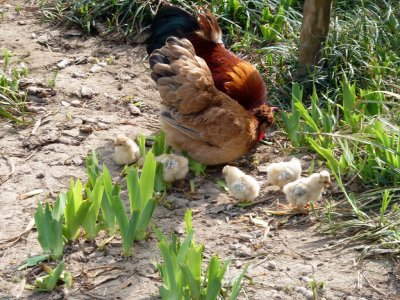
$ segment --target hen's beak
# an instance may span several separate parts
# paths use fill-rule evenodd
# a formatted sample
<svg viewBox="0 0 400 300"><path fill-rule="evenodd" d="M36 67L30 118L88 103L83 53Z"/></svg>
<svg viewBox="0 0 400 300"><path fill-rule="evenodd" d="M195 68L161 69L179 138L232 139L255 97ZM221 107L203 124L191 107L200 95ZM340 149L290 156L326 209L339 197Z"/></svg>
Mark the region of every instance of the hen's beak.
<svg viewBox="0 0 400 300"><path fill-rule="evenodd" d="M259 135L258 140L259 143L260 141L261 143L262 139L263 141L266 136L265 132L261 132Z"/></svg>

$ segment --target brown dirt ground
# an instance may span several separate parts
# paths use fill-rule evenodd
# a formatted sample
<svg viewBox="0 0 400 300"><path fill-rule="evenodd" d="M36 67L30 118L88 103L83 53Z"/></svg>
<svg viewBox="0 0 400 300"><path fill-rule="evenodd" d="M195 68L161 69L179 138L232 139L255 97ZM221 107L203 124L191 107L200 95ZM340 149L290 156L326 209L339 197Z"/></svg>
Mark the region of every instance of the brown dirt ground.
<svg viewBox="0 0 400 300"><path fill-rule="evenodd" d="M46 98L47 103L35 105L44 108L44 112L32 115L32 124L16 127L6 122L0 126L0 175L10 173L11 163L16 167L9 179L0 186L1 211L0 220L0 241L18 235L32 219L38 200L51 199L68 185L71 178L86 180L84 163L85 155L93 146L98 150L101 162L108 166L114 178L122 171L112 160L113 147L111 142L118 132L134 137L139 132L146 134L155 133L159 126L157 117L159 97L144 60L145 54L143 49L122 44L106 42L98 37L85 38L77 31L43 23L36 7L30 3L22 2L22 13L17 15L14 8L18 1L0 1L4 16L0 24L0 46L14 51L13 64L26 63L30 72L28 78L33 79L32 85L47 84L59 62L66 58L71 59L71 64L60 70L56 78L56 95ZM386 258L357 261L358 253L352 249L342 250L329 249L336 242L319 234L317 228L320 224L312 217L294 216L284 225L270 232L265 244L257 249L257 244L264 230L249 223L249 215L271 220L268 210L275 209L277 201L285 201L280 193L264 186L261 198L264 202L245 209L230 205L234 201L215 184L221 177L221 167L209 168L206 178L196 178L196 194L190 197L188 181L182 190L171 188L167 198L171 205L160 205L155 211L154 222L166 232L173 230L182 232L184 211L190 206L194 211L194 226L198 242L205 243L207 256L217 253L224 259L231 257L232 262L228 272L229 277L237 275L247 262L251 263L248 274L253 282L246 281L244 289L248 299L307 299L298 287L307 287L311 278L327 283L320 299L398 299L399 286L395 275L397 271L396 265ZM153 235L149 240L135 243L132 259L121 259L121 242L117 239L100 251L95 244L81 241L75 245L67 246L65 255L66 269L73 274L75 283L72 289L54 291L50 295L24 290L22 297L36 299L59 299L64 296L74 299L157 299L160 280L152 264L152 260L161 258ZM39 272L39 268L26 272L17 272L16 268L24 259L41 251L36 232L33 230L14 245L0 248L0 299L11 298L17 294L18 286L25 275L29 283ZM277 135L272 146L260 145L249 159L263 166L270 161L282 160L288 152L279 144ZM126 98L143 102L140 116L131 116L126 104ZM236 164L245 168L263 183L266 179L244 158ZM20 194L43 188L43 194L21 200ZM83 86L93 89L93 98L81 98L80 91ZM91 74L90 69L98 62L109 62L99 71ZM32 130L39 118L42 124L33 135ZM74 72L85 74L84 78L72 78ZM85 132L79 129L93 127L93 132ZM304 167L311 163L303 160Z"/></svg>

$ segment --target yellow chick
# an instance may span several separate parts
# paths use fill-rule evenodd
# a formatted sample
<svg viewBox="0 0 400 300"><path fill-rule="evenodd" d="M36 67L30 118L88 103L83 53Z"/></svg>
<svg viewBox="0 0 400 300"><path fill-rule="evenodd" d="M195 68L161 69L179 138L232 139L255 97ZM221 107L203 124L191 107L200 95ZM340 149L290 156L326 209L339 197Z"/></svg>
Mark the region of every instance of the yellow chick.
<svg viewBox="0 0 400 300"><path fill-rule="evenodd" d="M140 150L137 144L131 139L122 134L121 134L116 137L116 138L114 142L115 149L114 156L114 160L116 164L121 165L127 165L132 164L138 161L140 157Z"/></svg>
<svg viewBox="0 0 400 300"><path fill-rule="evenodd" d="M155 160L163 164L163 177L164 181L168 182L172 182L177 180L181 180L185 178L189 170L189 162L186 157L174 154L163 154L155 158Z"/></svg>
<svg viewBox="0 0 400 300"><path fill-rule="evenodd" d="M293 182L289 183L283 187L283 192L286 196L286 198L290 204L294 209L303 210L305 205L309 202L315 202L319 200L322 194L324 187L329 187L331 183L330 179L330 175L328 171L323 171L319 173L315 173L310 176L306 178L301 178Z"/></svg>
<svg viewBox="0 0 400 300"><path fill-rule="evenodd" d="M298 179L299 179L302 171L300 160L294 157L290 161L286 162L279 162L270 164L267 168L267 180L268 184L278 186L282 189L285 185Z"/></svg>
<svg viewBox="0 0 400 300"><path fill-rule="evenodd" d="M259 196L260 186L256 179L249 175L247 175L239 169L235 167L227 165L223 168L222 173L224 174L226 183L229 191L230 191L234 198L240 201L252 201Z"/></svg>

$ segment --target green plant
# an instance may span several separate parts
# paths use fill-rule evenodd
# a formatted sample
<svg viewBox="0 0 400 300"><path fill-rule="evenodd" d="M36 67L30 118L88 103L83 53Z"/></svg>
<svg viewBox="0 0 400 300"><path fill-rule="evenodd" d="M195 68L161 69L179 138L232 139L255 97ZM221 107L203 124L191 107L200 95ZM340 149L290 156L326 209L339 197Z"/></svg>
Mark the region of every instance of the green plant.
<svg viewBox="0 0 400 300"><path fill-rule="evenodd" d="M127 256L131 256L132 250L132 246L136 233L139 217L140 212L136 210L132 212L130 219L127 214L118 194L118 196L114 196L110 199L113 210L116 216L117 223L118 223L123 243L123 255L127 257Z"/></svg>
<svg viewBox="0 0 400 300"><path fill-rule="evenodd" d="M53 271L49 266L45 265L44 269L49 274L42 277L38 277L35 281L36 290L43 292L50 292L54 290L58 282L61 280L65 283L66 287L68 288L72 286L72 277L71 273L64 271L64 261L61 261L56 267Z"/></svg>
<svg viewBox="0 0 400 300"><path fill-rule="evenodd" d="M261 32L266 42L271 42L275 41L280 33L281 35L283 25L285 21L285 13L289 8L292 4L293 0L281 0L280 2L275 17L271 14L269 6L265 6L262 12L262 20L268 24L261 24L260 27Z"/></svg>
<svg viewBox="0 0 400 300"><path fill-rule="evenodd" d="M6 72L10 63L10 59L12 56L13 55L11 51L6 48L4 49L3 50L3 71Z"/></svg>
<svg viewBox="0 0 400 300"><path fill-rule="evenodd" d="M65 193L61 193L59 197L62 197L64 202L66 203L65 208L65 223L63 227L63 234L66 239L70 241L75 241L80 233L80 227L85 219L91 205L90 201L83 201L82 197L82 193L83 187L81 182L78 178L75 185L71 179L69 190Z"/></svg>
<svg viewBox="0 0 400 300"><path fill-rule="evenodd" d="M92 149L91 153L86 156L86 170L88 177L88 181L86 184L87 188L93 189L99 177L101 177L104 190L102 194L102 198L100 206L101 212L101 216L102 226L109 234L111 237L116 231L116 217L113 210L111 203L112 197L119 197L120 192L121 188L119 184L113 184L107 167L103 164L103 173L101 173L99 166L98 157L95 149Z"/></svg>
<svg viewBox="0 0 400 300"><path fill-rule="evenodd" d="M135 240L143 240L146 236L147 228L152 216L157 203L154 197L154 186L156 171L156 163L152 149L147 154L143 168L139 178L138 172L137 168L129 168L127 174L126 179L128 190L130 205L131 214L136 210L140 212L138 228L135 236Z"/></svg>
<svg viewBox="0 0 400 300"><path fill-rule="evenodd" d="M385 214L387 213L388 207L394 195L392 194L390 194L389 190L385 189L382 195L382 203L380 209L380 226L382 226L386 225L387 221Z"/></svg>
<svg viewBox="0 0 400 300"><path fill-rule="evenodd" d="M163 154L164 153L169 153L171 152L172 148L167 146L165 140L165 133L161 131L155 136L154 141L154 143L152 147L153 152L155 157L156 157ZM163 176L163 164L158 162L157 163L155 177L155 179L154 188L156 192L163 192L167 190L168 184L164 181Z"/></svg>
<svg viewBox="0 0 400 300"><path fill-rule="evenodd" d="M93 240L101 229L98 221L97 223L99 210L102 203L104 187L102 179L100 175L96 180L94 185L92 189L86 187L85 191L87 198L87 202L91 204L88 209L84 219L82 225L85 230L87 239Z"/></svg>
<svg viewBox="0 0 400 300"><path fill-rule="evenodd" d="M309 282L309 286L313 294L313 300L317 300L318 298L318 294L319 292L324 290L326 285L326 283L324 282L319 282L314 278Z"/></svg>
<svg viewBox="0 0 400 300"><path fill-rule="evenodd" d="M50 80L48 81L48 85L53 89L54 89L56 85L56 81L59 71L60 70L56 70L52 72L52 76Z"/></svg>
<svg viewBox="0 0 400 300"><path fill-rule="evenodd" d="M204 254L204 245L197 245L194 240L194 232L192 226L192 214L189 209L185 215L185 220L187 237L181 242L173 233L169 244L166 238L158 228L153 229L159 241L158 245L164 261L163 263L157 263L157 267L163 280L163 284L160 288L160 294L163 299L192 299L196 300L205 299L217 299L222 293L222 284L225 273L230 262L230 259L222 263L218 256L212 256L205 272L204 277L202 281L202 266ZM229 299L237 299L241 289L241 282L247 269L247 265L241 274L234 282Z"/></svg>
<svg viewBox="0 0 400 300"><path fill-rule="evenodd" d="M284 123L286 131L290 139L294 146L299 146L304 143L304 137L299 133L300 125L300 115L298 109L297 103L302 103L303 91L298 83L294 83L292 87L292 105L291 103L292 110L291 114L284 111L282 113L282 119Z"/></svg>
<svg viewBox="0 0 400 300"><path fill-rule="evenodd" d="M15 7L15 10L17 14L20 14L22 10L22 6L19 4L18 3Z"/></svg>
<svg viewBox="0 0 400 300"><path fill-rule="evenodd" d="M141 156L144 160L146 157L146 153L147 155L146 148L146 137L144 135L140 134L137 137L137 141L140 151Z"/></svg>
<svg viewBox="0 0 400 300"><path fill-rule="evenodd" d="M119 184L113 184L109 173L107 167L103 164L103 181L104 189L103 198L100 206L102 214L101 214L103 221L103 226L105 230L107 230L110 236L114 235L116 231L116 217L114 212L112 206L111 202L113 197L119 197L121 188Z"/></svg>
<svg viewBox="0 0 400 300"><path fill-rule="evenodd" d="M38 232L38 239L41 246L44 252L50 255L53 260L55 260L61 257L63 253L63 235L62 231L63 227L63 222L65 203L65 197L61 197L59 196L56 201L53 207L51 207L49 202L46 202L44 211L42 205L38 202L38 207L36 212L34 216L35 222L36 227Z"/></svg>
<svg viewBox="0 0 400 300"><path fill-rule="evenodd" d="M9 68L10 63L10 58L12 57L13 53L7 49L3 49L2 57L3 59L3 72L0 71L0 117L10 120L14 122L19 123L24 122L17 116L23 115L25 104L25 95L21 96L21 92L19 89L19 81L22 76L26 76L28 72L27 68L24 65L20 68L13 67Z"/></svg>
<svg viewBox="0 0 400 300"><path fill-rule="evenodd" d="M205 175L205 172L207 168L207 165L201 163L191 158L186 151L183 151L183 155L188 158L189 162L189 168L192 173L196 176L200 176Z"/></svg>
<svg viewBox="0 0 400 300"><path fill-rule="evenodd" d="M134 240L141 240L147 237L147 228L156 206L156 200L153 198L154 194L154 181L156 165L152 151L150 150L147 154L141 175L139 177L137 167L131 167L127 169L127 173L126 180L128 188L131 216L129 218L122 204L119 194L112 195L110 202L116 217L117 222L119 226L123 243L123 256L130 256L132 247Z"/></svg>

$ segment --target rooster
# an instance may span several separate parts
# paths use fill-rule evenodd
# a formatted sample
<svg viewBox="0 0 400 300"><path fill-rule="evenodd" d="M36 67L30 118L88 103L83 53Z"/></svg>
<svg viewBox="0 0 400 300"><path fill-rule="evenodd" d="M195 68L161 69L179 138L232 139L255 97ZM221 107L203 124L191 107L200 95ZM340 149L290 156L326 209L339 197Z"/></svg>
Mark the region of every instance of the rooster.
<svg viewBox="0 0 400 300"><path fill-rule="evenodd" d="M152 78L157 84L162 101L161 118L160 116L161 126L166 135L166 142L179 151L185 150L192 158L208 165L222 164L236 159L248 153L255 144L261 131L273 122L273 117L269 110L265 112L264 107L260 107L250 112L226 94L217 89L214 83L211 72L205 61L196 55L195 49L189 40L171 37L166 40L165 46L158 50L154 50L149 58Z"/></svg>
<svg viewBox="0 0 400 300"><path fill-rule="evenodd" d="M159 49L164 46L167 38L171 36L188 39L194 48L196 55L204 59L210 71L216 88L238 102L242 106L253 115L262 115L264 119L268 119L273 124L273 112L277 108L266 105L266 87L260 74L253 65L241 59L224 47L222 40L222 32L215 17L209 12L197 15L197 18L184 10L173 6L165 6L158 11L152 22L150 35L145 42L147 46L147 51L150 55L154 50ZM259 141L265 137L265 124L260 124L262 129L258 138Z"/></svg>

